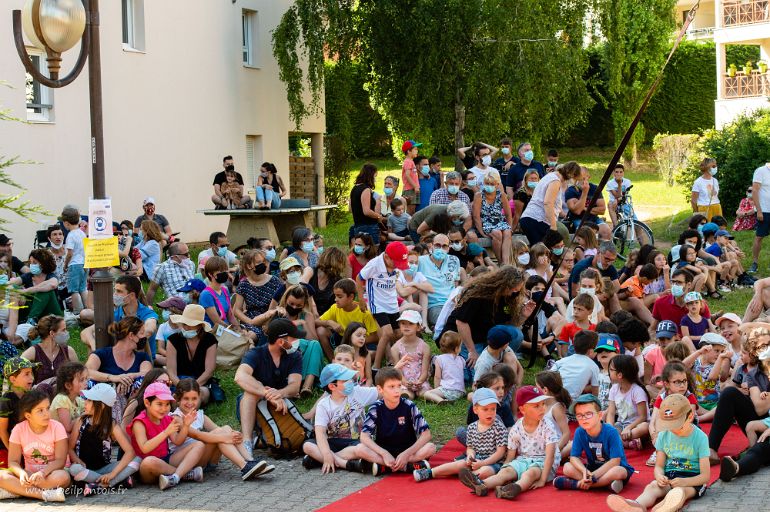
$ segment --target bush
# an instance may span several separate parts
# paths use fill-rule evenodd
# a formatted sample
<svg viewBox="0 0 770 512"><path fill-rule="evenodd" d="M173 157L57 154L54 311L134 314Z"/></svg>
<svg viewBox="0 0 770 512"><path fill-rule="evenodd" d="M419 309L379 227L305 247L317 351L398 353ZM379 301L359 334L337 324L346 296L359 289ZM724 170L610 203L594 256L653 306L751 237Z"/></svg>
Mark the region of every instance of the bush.
<svg viewBox="0 0 770 512"><path fill-rule="evenodd" d="M700 174L698 164L703 157L708 156L717 159L719 172L717 176L720 186L719 198L724 212L729 215L736 210L740 201L745 195L746 188L751 182L754 170L770 161L770 108L747 115L741 116L732 123L719 130L709 130L705 132L691 158L689 167L677 176L676 181L685 187L687 197L689 197L692 184Z"/></svg>
<svg viewBox="0 0 770 512"><path fill-rule="evenodd" d="M657 134L653 141L653 151L659 173L668 186L673 186L676 176L686 171L688 165L692 155L695 151L699 136L690 134Z"/></svg>
<svg viewBox="0 0 770 512"><path fill-rule="evenodd" d="M325 159L324 164L325 177L324 175L325 195L327 204L338 204L337 208L329 211L327 221L331 223L342 222L346 216L349 199L351 170L349 153L341 138L336 136L327 136L324 140L325 149L324 154Z"/></svg>

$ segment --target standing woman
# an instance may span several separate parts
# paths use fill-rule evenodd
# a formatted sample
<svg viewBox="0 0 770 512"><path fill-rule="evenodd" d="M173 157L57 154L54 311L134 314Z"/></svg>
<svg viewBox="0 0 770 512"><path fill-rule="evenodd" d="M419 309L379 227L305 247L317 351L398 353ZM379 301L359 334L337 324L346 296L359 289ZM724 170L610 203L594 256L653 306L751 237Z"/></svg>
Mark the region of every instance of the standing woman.
<svg viewBox="0 0 770 512"><path fill-rule="evenodd" d="M278 176L276 166L272 163L264 162L260 169L260 174L257 178L256 185L256 190L257 208L263 210L268 210L272 208L280 208L282 198L285 194L286 189L280 176Z"/></svg>
<svg viewBox="0 0 770 512"><path fill-rule="evenodd" d="M715 159L711 158L704 158L700 165L701 176L695 180L692 187L691 200L691 205L694 213L701 213L705 216L707 221L710 222L712 217L717 215L721 217L722 211L720 201L718 196L719 192L719 185L718 180L714 177L717 173L717 163Z"/></svg>
<svg viewBox="0 0 770 512"><path fill-rule="evenodd" d="M140 241L137 247L141 255L143 268L144 272L142 277L146 280L152 279L156 266L160 263L161 243L163 240L159 225L153 221L146 220L142 222L140 230Z"/></svg>
<svg viewBox="0 0 770 512"><path fill-rule="evenodd" d="M281 279L268 272L268 262L262 250L250 250L243 254L240 261L241 273L242 278L237 287L233 305L234 314L245 329L248 336L253 339L255 346L264 345L269 341L263 328L275 315L275 311L269 311L269 307L273 297L282 286Z"/></svg>
<svg viewBox="0 0 770 512"><path fill-rule="evenodd" d="M379 224L386 218L376 210L374 193L377 170L376 166L370 163L364 164L356 179L355 184L350 193L350 208L353 218L353 224L350 228L349 233L349 239L352 239L354 233L364 232L370 235L374 241L380 241L380 231Z"/></svg>
<svg viewBox="0 0 770 512"><path fill-rule="evenodd" d="M181 332L173 334L169 337L167 345L167 371L173 385L176 386L182 378L193 378L200 386L200 398L202 406L209 402L210 392L207 386L216 368L217 339L211 332L211 328L204 320L205 311L201 305L191 304L185 307L182 315L172 315L169 319L181 328Z"/></svg>
<svg viewBox="0 0 770 512"><path fill-rule="evenodd" d="M568 180L577 180L581 175L581 167L577 162L571 161L556 167L555 171L547 174L542 178L536 187L529 203L522 214L520 224L531 245L542 241L549 230L557 231L559 214L562 210L563 196L563 190Z"/></svg>
<svg viewBox="0 0 770 512"><path fill-rule="evenodd" d="M496 258L503 265L510 264L512 215L509 202L505 193L500 190L500 176L496 170L490 170L484 178L484 184L481 192L475 196L473 204L473 216L474 224L481 237L486 237L491 239Z"/></svg>

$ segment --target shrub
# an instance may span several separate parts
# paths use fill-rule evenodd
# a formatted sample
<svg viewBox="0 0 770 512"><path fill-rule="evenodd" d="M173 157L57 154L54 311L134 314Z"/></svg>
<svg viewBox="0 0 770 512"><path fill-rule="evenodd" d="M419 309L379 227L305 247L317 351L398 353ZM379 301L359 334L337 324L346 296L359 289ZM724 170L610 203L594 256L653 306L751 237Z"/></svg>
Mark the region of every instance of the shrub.
<svg viewBox="0 0 770 512"><path fill-rule="evenodd" d="M695 151L699 136L691 134L657 134L653 141L653 151L659 173L668 186L673 186L676 176L686 171L688 165L692 155Z"/></svg>

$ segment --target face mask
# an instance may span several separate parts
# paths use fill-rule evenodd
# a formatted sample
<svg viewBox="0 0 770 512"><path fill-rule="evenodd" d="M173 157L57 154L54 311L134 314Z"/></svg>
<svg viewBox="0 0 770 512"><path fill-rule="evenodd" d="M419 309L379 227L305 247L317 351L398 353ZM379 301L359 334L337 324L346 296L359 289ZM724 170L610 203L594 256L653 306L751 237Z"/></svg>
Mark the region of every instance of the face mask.
<svg viewBox="0 0 770 512"><path fill-rule="evenodd" d="M125 296L113 294L113 302L115 307L122 307L125 303Z"/></svg>
<svg viewBox="0 0 770 512"><path fill-rule="evenodd" d="M301 275L301 273L297 271L293 271L293 272L288 273L286 277L287 282L291 285L295 285L299 284Z"/></svg>
<svg viewBox="0 0 770 512"><path fill-rule="evenodd" d="M534 159L534 154L532 150L529 150L525 152L523 156L524 159L530 161Z"/></svg>
<svg viewBox="0 0 770 512"><path fill-rule="evenodd" d="M394 189L389 187L385 187L384 190L385 195L388 196L392 195L394 191Z"/></svg>
<svg viewBox="0 0 770 512"><path fill-rule="evenodd" d="M223 284L227 282L229 278L229 276L227 272L220 272L215 275L215 281L220 284Z"/></svg>
<svg viewBox="0 0 770 512"><path fill-rule="evenodd" d="M316 247L315 252L320 256L324 251L324 246L319 246L321 247Z"/></svg>
<svg viewBox="0 0 770 512"><path fill-rule="evenodd" d="M140 232L136 234L136 236L137 242L141 243L143 241L144 237L143 233L141 232Z"/></svg>
<svg viewBox="0 0 770 512"><path fill-rule="evenodd" d="M285 349L284 347L284 351L288 354L291 354L297 351L299 347L299 340L295 340L295 341L291 343L291 345L289 349Z"/></svg>
<svg viewBox="0 0 770 512"><path fill-rule="evenodd" d="M562 247L560 248L553 248L552 250L553 254L557 256L561 256L563 254L564 248Z"/></svg>
<svg viewBox="0 0 770 512"><path fill-rule="evenodd" d="M746 197L748 198L752 198L753 196L752 192L747 192Z"/></svg>
<svg viewBox="0 0 770 512"><path fill-rule="evenodd" d="M421 169L421 173L426 176L428 176L430 172L430 167L426 165L423 165Z"/></svg>
<svg viewBox="0 0 770 512"><path fill-rule="evenodd" d="M260 275L264 274L267 269L267 266L263 263L261 263L255 266L253 271L256 275Z"/></svg>
<svg viewBox="0 0 770 512"><path fill-rule="evenodd" d="M521 265L525 265L529 264L530 260L530 254L528 253L523 253L517 257L517 260Z"/></svg>
<svg viewBox="0 0 770 512"><path fill-rule="evenodd" d="M163 310L162 313L162 317L164 321L169 321L171 314L169 310Z"/></svg>
<svg viewBox="0 0 770 512"><path fill-rule="evenodd" d="M490 155L487 155L483 156L481 161L484 166L489 166L491 163L491 157Z"/></svg>
<svg viewBox="0 0 770 512"><path fill-rule="evenodd" d="M597 261L597 268L600 270L604 270L605 268L603 262L601 258L600 257Z"/></svg>
<svg viewBox="0 0 770 512"><path fill-rule="evenodd" d="M303 252L308 253L313 252L313 251L315 247L313 242L311 241L305 241L307 242L303 242L301 247L303 251Z"/></svg>
<svg viewBox="0 0 770 512"><path fill-rule="evenodd" d="M287 313L291 316L298 316L303 310L303 308L299 308L287 305L285 308Z"/></svg>
<svg viewBox="0 0 770 512"><path fill-rule="evenodd" d="M49 242L50 245L52 249L58 250L62 248L63 244L56 244L52 242Z"/></svg>
<svg viewBox="0 0 770 512"><path fill-rule="evenodd" d="M263 178L267 178L269 174L268 172L261 172L260 174Z"/></svg>
<svg viewBox="0 0 770 512"><path fill-rule="evenodd" d="M455 226L461 226L464 224L464 220L462 219L453 219L452 221Z"/></svg>
<svg viewBox="0 0 770 512"><path fill-rule="evenodd" d="M225 246L221 246L223 247L219 247L217 251L217 256L224 258L227 256L228 248Z"/></svg>
<svg viewBox="0 0 770 512"><path fill-rule="evenodd" d="M712 167L714 168L709 169L709 171L712 176L716 175L718 170L717 167Z"/></svg>
<svg viewBox="0 0 770 512"><path fill-rule="evenodd" d="M268 262L270 262L274 261L276 256L276 252L275 248L273 248L265 252L265 256Z"/></svg>
<svg viewBox="0 0 770 512"><path fill-rule="evenodd" d="M543 291L536 291L538 292L533 292L531 295L531 299L537 302L541 301L546 293Z"/></svg>
<svg viewBox="0 0 770 512"><path fill-rule="evenodd" d="M349 396L352 395L355 389L355 383L351 380L349 380L345 382L342 392L345 396Z"/></svg>
<svg viewBox="0 0 770 512"><path fill-rule="evenodd" d="M463 245L461 244L463 243L457 242L459 243L454 243L450 244L450 248L453 250L458 251L462 250Z"/></svg>
<svg viewBox="0 0 770 512"><path fill-rule="evenodd" d="M33 275L37 275L41 274L42 271L40 265L35 263L36 264L30 264L29 269L30 267L30 273Z"/></svg>
<svg viewBox="0 0 770 512"><path fill-rule="evenodd" d="M527 185L530 189L535 189L537 186L538 182L536 181L529 181L528 180Z"/></svg>
<svg viewBox="0 0 770 512"><path fill-rule="evenodd" d="M443 249L434 249L432 254L435 260L442 261L446 258L447 254L445 250Z"/></svg>
<svg viewBox="0 0 770 512"><path fill-rule="evenodd" d="M405 270L406 273L410 275L414 275L417 271L418 265L416 264L410 263L409 266L409 268Z"/></svg>
<svg viewBox="0 0 770 512"><path fill-rule="evenodd" d="M182 330L181 332L183 336L187 339L191 339L197 336L197 330Z"/></svg>
<svg viewBox="0 0 770 512"><path fill-rule="evenodd" d="M556 166L558 162L554 161L548 161L547 164L547 166L552 168Z"/></svg>
<svg viewBox="0 0 770 512"><path fill-rule="evenodd" d="M5 285L8 283L8 279L9 279L7 274L0 274L0 285Z"/></svg>
<svg viewBox="0 0 770 512"><path fill-rule="evenodd" d="M363 246L355 245L354 245L353 249L355 254L360 255L361 255L365 252L365 248Z"/></svg>
<svg viewBox="0 0 770 512"><path fill-rule="evenodd" d="M455 185L448 185L447 188L448 193L452 195L456 195L459 191L459 186Z"/></svg>
<svg viewBox="0 0 770 512"><path fill-rule="evenodd" d="M477 184L477 180L475 179L470 179L472 180L467 180L467 185L470 187L475 187Z"/></svg>
<svg viewBox="0 0 770 512"><path fill-rule="evenodd" d="M579 293L589 295L593 297L596 293L596 289L594 288L588 288L582 287L579 289Z"/></svg>
<svg viewBox="0 0 770 512"><path fill-rule="evenodd" d="M701 224L699 226L698 224L697 231L700 233L704 232L703 231L703 226L705 225Z"/></svg>
<svg viewBox="0 0 770 512"><path fill-rule="evenodd" d="M493 193L496 189L494 185L484 185L484 191L487 193Z"/></svg>
<svg viewBox="0 0 770 512"><path fill-rule="evenodd" d="M65 346L68 344L69 338L69 334L67 331L63 331L54 335L54 340L57 345L61 346Z"/></svg>
<svg viewBox="0 0 770 512"><path fill-rule="evenodd" d="M509 155L510 153L510 149L506 147L503 147L501 150L502 154L505 155Z"/></svg>
<svg viewBox="0 0 770 512"><path fill-rule="evenodd" d="M684 287L680 285L672 285L671 290L672 295L675 297L680 297L685 294L684 290Z"/></svg>

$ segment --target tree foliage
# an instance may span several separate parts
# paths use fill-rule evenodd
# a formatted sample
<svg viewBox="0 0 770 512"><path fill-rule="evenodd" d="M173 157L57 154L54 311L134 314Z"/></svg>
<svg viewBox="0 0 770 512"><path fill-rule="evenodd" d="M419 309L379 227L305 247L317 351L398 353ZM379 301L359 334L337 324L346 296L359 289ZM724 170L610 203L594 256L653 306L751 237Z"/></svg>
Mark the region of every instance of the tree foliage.
<svg viewBox="0 0 770 512"><path fill-rule="evenodd" d="M657 134L654 138L652 147L659 173L669 187L673 186L677 176L686 171L698 141L698 136L693 134L675 134L671 135L667 134Z"/></svg>

